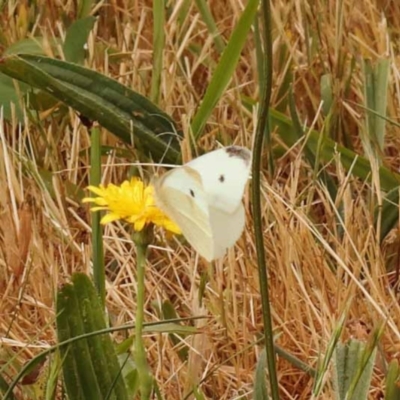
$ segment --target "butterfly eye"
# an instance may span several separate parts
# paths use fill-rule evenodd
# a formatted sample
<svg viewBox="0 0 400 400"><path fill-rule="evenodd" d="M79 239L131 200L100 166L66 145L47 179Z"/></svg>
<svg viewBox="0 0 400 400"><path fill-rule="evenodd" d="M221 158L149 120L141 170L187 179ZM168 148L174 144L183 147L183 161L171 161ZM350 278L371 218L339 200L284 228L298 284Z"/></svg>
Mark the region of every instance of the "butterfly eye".
<svg viewBox="0 0 400 400"><path fill-rule="evenodd" d="M193 190L191 188L190 191L190 195L194 198L195 198L195 194Z"/></svg>
<svg viewBox="0 0 400 400"><path fill-rule="evenodd" d="M222 184L225 180L225 179L224 175L220 175L219 180Z"/></svg>

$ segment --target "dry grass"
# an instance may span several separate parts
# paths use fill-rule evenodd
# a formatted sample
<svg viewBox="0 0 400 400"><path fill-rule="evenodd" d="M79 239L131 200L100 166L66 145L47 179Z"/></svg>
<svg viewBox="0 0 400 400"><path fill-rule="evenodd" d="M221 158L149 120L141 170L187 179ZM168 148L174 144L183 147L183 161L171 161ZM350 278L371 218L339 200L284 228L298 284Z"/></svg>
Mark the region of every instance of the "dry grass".
<svg viewBox="0 0 400 400"><path fill-rule="evenodd" d="M386 362L399 357L400 311L397 295L388 282L387 267L397 250L398 237L382 248L373 227L373 195L379 192L379 180L367 185L340 169L329 166L328 171L337 179L340 195L333 205L326 189L313 179L313 172L301 157L298 145L275 160L276 169L273 177L266 175L262 189L264 199L265 247L267 251L274 323L278 345L313 367L324 353L342 312L349 307L343 338L356 337L364 340L379 322L386 322L380 353L376 364L370 398L382 398ZM71 110L61 118L55 113L26 119L23 128L12 122L0 126L0 281L0 310L1 358L3 362L16 355L12 363L16 368L43 348L55 343L54 304L56 288L75 271L91 272L90 219L88 210L67 194L65 182L69 181L83 188L87 185L89 161L84 151L89 145L88 132ZM147 301L146 321L159 320L158 308L165 299L172 302L180 317L206 315L209 319L197 323L202 334L184 340L190 351L188 362L182 362L167 336L159 334L147 336L146 343L151 368L166 399L182 399L191 384L207 377L202 387L208 399L251 398L254 371L260 349L255 343L263 332L255 249L249 200L246 196L247 218L246 231L234 249L212 267L197 259L193 250L174 239L166 244L161 234L150 254L146 281ZM275 69L272 108L282 104L280 94L287 68L293 71L296 102L302 120L321 131L330 123L334 138L352 145L361 154L360 137L364 128L361 109L355 103L362 103L363 85L359 63L362 56L374 60L390 58L391 66L388 115L395 120L399 110L400 85L398 40L400 31L400 8L395 1L294 1L273 2ZM113 2L97 6L100 18L89 44L88 66L113 77L142 94L148 95L152 68L152 21L151 2L140 0L132 2ZM170 13L165 27L166 39L160 106L186 128L200 101L218 54L194 4L180 25L179 8L183 2L170 2ZM251 147L256 115L242 107L241 95L257 99L258 91L254 43L249 39L233 82L218 105L199 145L207 149L216 147L216 139ZM121 325L135 320L135 249L126 230L122 226L112 225L105 228L105 247L109 276L107 283L107 304L114 325ZM39 0L36 6L6 4L0 17L5 47L28 35L56 37L63 32L61 16L74 16L73 2L47 2ZM283 399L310 399L313 380L306 374L279 358L278 375ZM220 31L227 39L244 6L239 0L210 1ZM321 100L319 86L321 74L332 73L335 116L329 123L319 110ZM104 182L120 182L127 177L128 167L117 165L131 160L104 156ZM396 169L399 165L399 136L396 128L388 126L385 165ZM52 170L53 196L45 188L39 178L38 169ZM210 276L201 306L198 300L200 277L206 271ZM338 4L343 4L342 29L338 25L336 15ZM115 145L117 141L104 131L102 144ZM103 49L110 45L118 52L105 58ZM321 398L334 398L328 382ZM355 69L350 69L350 57L355 56ZM280 140L276 135L276 149L282 151ZM200 54L194 55L191 47L198 47ZM152 169L146 169L145 175L150 177ZM34 27L26 22L38 20Z"/></svg>

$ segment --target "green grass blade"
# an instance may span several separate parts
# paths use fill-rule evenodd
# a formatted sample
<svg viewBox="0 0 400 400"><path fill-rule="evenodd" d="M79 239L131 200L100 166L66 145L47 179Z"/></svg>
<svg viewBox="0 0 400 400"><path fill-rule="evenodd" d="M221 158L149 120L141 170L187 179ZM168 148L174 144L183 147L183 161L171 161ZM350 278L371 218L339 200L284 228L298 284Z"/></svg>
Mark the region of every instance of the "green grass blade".
<svg viewBox="0 0 400 400"><path fill-rule="evenodd" d="M161 78L161 74L163 69L163 53L165 45L165 9L164 0L154 0L153 3L153 64L151 84L151 91L150 98L155 104L159 103L160 95Z"/></svg>
<svg viewBox="0 0 400 400"><path fill-rule="evenodd" d="M391 191L384 197L382 206L380 209L378 206L375 212L374 219L375 223L378 223L380 220L380 241L382 242L390 231L398 224L399 212L399 188L396 188Z"/></svg>
<svg viewBox="0 0 400 400"><path fill-rule="evenodd" d="M400 371L399 364L397 360L392 360L389 365L389 367L386 377L385 400L396 400L400 398L400 389L399 385L400 379Z"/></svg>
<svg viewBox="0 0 400 400"><path fill-rule="evenodd" d="M101 213L99 211L91 213L92 223L92 236L93 278L100 300L102 308L105 309L105 300L106 296L105 281L106 280L105 273L104 255L103 246L103 231L100 223L101 217ZM100 144L101 130L97 127L93 127L91 130L91 148L90 185L97 186L101 183L101 142Z"/></svg>
<svg viewBox="0 0 400 400"><path fill-rule="evenodd" d="M193 119L191 126L195 140L199 138L208 119L230 81L237 65L239 59L249 31L253 23L258 6L259 0L249 0L235 28L227 45L215 70L210 83L206 91L201 104Z"/></svg>
<svg viewBox="0 0 400 400"><path fill-rule="evenodd" d="M373 154L381 160L384 145L386 125L388 84L390 67L390 62L386 58L378 61L374 68L369 60L364 60L363 66L364 78L364 97L366 112L366 133L367 137L363 136L363 143L366 154Z"/></svg>
<svg viewBox="0 0 400 400"><path fill-rule="evenodd" d="M312 392L314 396L319 396L322 390L325 379L325 375L327 374L330 363L333 356L339 343L339 341L344 325L346 317L348 311L346 309L340 317L340 318L330 340L324 357L321 361L320 365L316 374ZM339 362L337 368L342 368L342 366Z"/></svg>
<svg viewBox="0 0 400 400"><path fill-rule="evenodd" d="M0 392L4 394L9 391L9 386L7 382L3 377L4 376L0 375ZM9 393L7 397L8 399L9 400L14 400L15 397L14 396L12 393Z"/></svg>
<svg viewBox="0 0 400 400"><path fill-rule="evenodd" d="M259 359L257 363L255 374L253 400L268 400L269 396L268 397L268 392L266 384L266 372L267 356L266 351L264 348L260 354Z"/></svg>
<svg viewBox="0 0 400 400"><path fill-rule="evenodd" d="M84 18L88 16L89 15L93 5L94 1L95 0L79 0L77 1L78 9L78 15L77 13L78 18Z"/></svg>
<svg viewBox="0 0 400 400"><path fill-rule="evenodd" d="M224 51L225 45L224 41L220 34L208 4L205 0L195 0L198 9L201 15L203 20L206 24L209 32L212 36L214 41L215 46L218 52L221 53Z"/></svg>

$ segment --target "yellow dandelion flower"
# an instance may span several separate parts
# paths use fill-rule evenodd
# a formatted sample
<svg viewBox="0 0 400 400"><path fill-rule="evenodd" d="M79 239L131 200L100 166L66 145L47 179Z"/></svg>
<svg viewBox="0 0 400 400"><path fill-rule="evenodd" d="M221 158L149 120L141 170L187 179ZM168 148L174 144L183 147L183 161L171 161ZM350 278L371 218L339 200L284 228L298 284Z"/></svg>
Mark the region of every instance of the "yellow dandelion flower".
<svg viewBox="0 0 400 400"><path fill-rule="evenodd" d="M152 186L147 186L138 178L133 178L129 181L125 181L119 186L111 184L107 186L100 185L99 187L91 186L87 188L98 197L83 198L83 203L94 203L93 207L91 207L91 211L105 210L108 213L102 218L101 223L104 224L117 220L124 220L132 224L136 231L141 231L145 225L152 223L155 225L160 226L174 233L181 233L180 228L172 221L155 205L154 194L154 190Z"/></svg>

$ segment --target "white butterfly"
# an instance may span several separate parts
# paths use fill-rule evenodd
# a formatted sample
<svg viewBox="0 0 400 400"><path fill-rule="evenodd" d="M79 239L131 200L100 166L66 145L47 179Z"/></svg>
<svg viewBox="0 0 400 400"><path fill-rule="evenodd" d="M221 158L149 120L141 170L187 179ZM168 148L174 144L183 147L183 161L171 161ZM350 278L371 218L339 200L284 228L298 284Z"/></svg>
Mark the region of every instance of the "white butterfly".
<svg viewBox="0 0 400 400"><path fill-rule="evenodd" d="M156 205L172 220L181 228L183 234L196 251L208 261L222 257L228 248L232 247L241 235L245 224L245 213L242 201L243 194L250 172L251 152L246 148L235 146L230 146L203 155L180 167L173 169L154 181Z"/></svg>

